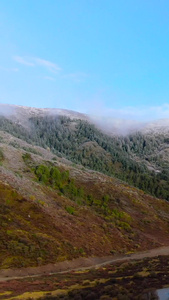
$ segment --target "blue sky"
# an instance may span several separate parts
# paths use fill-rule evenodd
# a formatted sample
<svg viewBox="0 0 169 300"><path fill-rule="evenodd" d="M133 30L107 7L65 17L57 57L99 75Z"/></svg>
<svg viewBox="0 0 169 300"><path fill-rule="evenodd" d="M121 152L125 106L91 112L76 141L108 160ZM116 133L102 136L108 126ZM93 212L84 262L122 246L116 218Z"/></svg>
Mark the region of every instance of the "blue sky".
<svg viewBox="0 0 169 300"><path fill-rule="evenodd" d="M163 0L68 0L0 0L0 9L0 103L6 103L38 107L50 107L65 108L85 112L111 114L117 117L141 119L146 118L169 118L169 0Z"/></svg>

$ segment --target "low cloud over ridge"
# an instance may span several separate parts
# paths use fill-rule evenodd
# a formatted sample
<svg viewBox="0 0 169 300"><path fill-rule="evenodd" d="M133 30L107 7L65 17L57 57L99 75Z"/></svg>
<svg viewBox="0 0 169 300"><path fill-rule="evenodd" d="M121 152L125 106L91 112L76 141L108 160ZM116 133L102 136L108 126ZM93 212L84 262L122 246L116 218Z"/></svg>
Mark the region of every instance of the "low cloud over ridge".
<svg viewBox="0 0 169 300"><path fill-rule="evenodd" d="M164 104L160 106L142 107L126 107L118 109L110 109L106 108L101 105L96 106L87 110L87 112L90 116L91 120L99 127L103 130L109 133L113 132L123 134L127 134L133 131L141 130L149 124L155 121L164 119L162 123L160 120L159 124L168 126L169 114L169 104Z"/></svg>

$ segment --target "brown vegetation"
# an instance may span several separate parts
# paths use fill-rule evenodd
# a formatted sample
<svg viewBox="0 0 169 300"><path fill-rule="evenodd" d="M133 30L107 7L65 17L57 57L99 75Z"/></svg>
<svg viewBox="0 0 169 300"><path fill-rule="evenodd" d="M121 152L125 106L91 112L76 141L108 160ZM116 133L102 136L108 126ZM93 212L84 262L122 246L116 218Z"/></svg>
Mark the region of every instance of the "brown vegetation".
<svg viewBox="0 0 169 300"><path fill-rule="evenodd" d="M155 291L158 289L162 288L168 284L169 266L168 262L169 258L168 256L161 256L153 258L147 258L137 261L126 261L122 263L111 264L101 268L81 271L74 271L62 274L54 274L56 275L47 274L43 276L34 278L26 278L21 280L17 279L6 282L0 282L0 299L17 300L22 299L57 300L62 299L66 300L70 299L81 300L106 300L110 299L119 300L153 300L157 299Z"/></svg>
<svg viewBox="0 0 169 300"><path fill-rule="evenodd" d="M139 190L108 176L73 165L69 162L55 156L48 150L32 146L7 134L2 133L1 148L3 159L0 169L0 198L1 206L0 219L1 225L0 268L35 266L83 256L103 256L122 252L135 251L153 248L162 245L168 245L169 203L152 197ZM52 185L49 181L39 181L33 169L42 164L50 168L56 165L61 172L69 170L70 176L67 180L67 184L73 180L74 188L83 190L80 200L76 196L72 197L69 192L65 193L56 186Z"/></svg>

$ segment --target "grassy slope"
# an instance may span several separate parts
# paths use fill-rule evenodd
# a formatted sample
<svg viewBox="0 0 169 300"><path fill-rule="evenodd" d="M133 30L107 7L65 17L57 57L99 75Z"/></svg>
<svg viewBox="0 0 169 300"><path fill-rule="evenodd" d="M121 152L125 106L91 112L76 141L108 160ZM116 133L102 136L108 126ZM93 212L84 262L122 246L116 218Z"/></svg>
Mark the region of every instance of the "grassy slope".
<svg viewBox="0 0 169 300"><path fill-rule="evenodd" d="M53 153L40 148L33 147L18 139L15 139L9 135L0 133L3 139L0 145L4 158L2 158L0 169L0 224L1 222L0 266L2 268L40 265L51 262L60 261L73 258L80 256L88 256L95 255L102 256L117 252L135 251L150 248L167 243L169 215L169 204L166 202L147 195L143 192L127 185L117 180L96 172L90 171L77 166L68 165L60 159L53 160ZM50 186L38 182L36 177L28 164L24 161L22 157L25 152L23 147L37 154L31 154L32 165L46 164L48 166L52 164L58 165L60 169L70 169L70 177L74 179L76 187L83 187L85 194L91 194L95 200L94 205L89 205L86 201L80 204ZM105 214L101 204L104 195L109 195L108 210ZM17 143L17 148L12 146L10 142ZM73 214L66 208L73 207Z"/></svg>

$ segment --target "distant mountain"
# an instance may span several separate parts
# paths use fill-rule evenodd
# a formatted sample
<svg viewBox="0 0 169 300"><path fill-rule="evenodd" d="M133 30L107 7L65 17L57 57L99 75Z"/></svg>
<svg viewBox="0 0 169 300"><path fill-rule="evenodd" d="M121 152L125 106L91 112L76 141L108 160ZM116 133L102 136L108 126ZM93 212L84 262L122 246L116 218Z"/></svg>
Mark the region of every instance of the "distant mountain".
<svg viewBox="0 0 169 300"><path fill-rule="evenodd" d="M68 117L72 119L77 119L88 120L87 116L81 113L69 110L64 109L50 108L38 108L22 106L4 104L0 104L0 115L2 115L7 118L20 122L24 126L29 119L29 118L36 117L43 117L48 115L55 116L64 116Z"/></svg>
<svg viewBox="0 0 169 300"><path fill-rule="evenodd" d="M115 118L102 116L88 115L74 111L65 109L49 108L40 108L21 106L17 105L3 104L0 103L0 115L19 122L23 125L25 125L27 120L33 117L56 116L63 116L67 117L71 119L78 119L87 121L93 124L98 128L104 132L110 135L123 135L133 134L136 132L140 132L144 134L159 134L164 133L168 134L169 130L169 119L163 119L146 122L144 122L133 120L119 119L118 116Z"/></svg>
<svg viewBox="0 0 169 300"><path fill-rule="evenodd" d="M151 134L149 133L156 134L168 134L169 130L169 119L161 119L159 120L155 120L157 121L150 122L143 128L142 132L146 134Z"/></svg>

